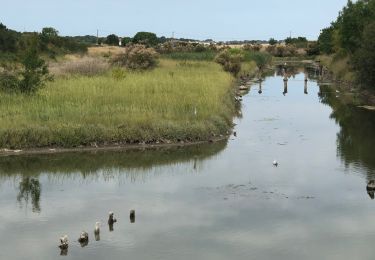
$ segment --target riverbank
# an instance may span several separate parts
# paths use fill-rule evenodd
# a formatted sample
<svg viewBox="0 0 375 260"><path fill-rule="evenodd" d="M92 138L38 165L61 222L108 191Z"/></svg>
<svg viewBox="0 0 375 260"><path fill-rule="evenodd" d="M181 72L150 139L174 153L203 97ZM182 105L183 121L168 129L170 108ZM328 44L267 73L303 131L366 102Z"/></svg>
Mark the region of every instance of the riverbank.
<svg viewBox="0 0 375 260"><path fill-rule="evenodd" d="M363 107L375 107L375 91L367 88L359 87L355 82L355 76L354 72L349 69L349 61L348 57L337 57L325 55L320 55L322 56L317 57L323 67L324 67L325 71L323 74L323 80L327 80L335 83L335 87L340 88L341 91L351 92L356 94L359 105Z"/></svg>
<svg viewBox="0 0 375 260"><path fill-rule="evenodd" d="M86 147L95 149L99 147L153 144L192 143L211 140L229 133L233 125L232 121L236 111L234 79L230 74L223 71L219 65L212 62L194 61L175 61L163 59L155 70L144 72L135 72L112 70L93 76L74 75L58 77L35 96L0 94L0 148L16 150L27 149L35 149L77 148Z"/></svg>
<svg viewBox="0 0 375 260"><path fill-rule="evenodd" d="M208 140L202 141L188 142L182 141L173 143L169 142L162 143L158 141L154 143L122 144L124 143L106 143L99 146L95 143L90 146L82 146L71 148L64 148L58 147L54 148L50 147L40 148L14 149L9 149L5 148L0 150L0 157L14 156L29 155L35 155L58 154L68 153L89 152L102 152L136 150L146 150L144 149L152 150L172 148L179 147L187 147L201 145L209 143L216 143L225 142L230 137L229 131L227 134L212 138Z"/></svg>

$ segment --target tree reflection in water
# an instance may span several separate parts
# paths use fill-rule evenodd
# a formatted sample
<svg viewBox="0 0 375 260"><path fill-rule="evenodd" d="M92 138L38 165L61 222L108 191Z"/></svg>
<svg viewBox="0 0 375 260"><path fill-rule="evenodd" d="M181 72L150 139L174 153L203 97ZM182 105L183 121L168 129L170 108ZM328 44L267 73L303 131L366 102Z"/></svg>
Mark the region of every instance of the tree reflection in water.
<svg viewBox="0 0 375 260"><path fill-rule="evenodd" d="M19 184L19 192L17 198L17 199L21 204L23 199L24 200L27 207L30 197L31 199L32 211L35 212L39 213L41 210L40 204L41 186L39 180L35 178L27 177L23 176L22 179Z"/></svg>

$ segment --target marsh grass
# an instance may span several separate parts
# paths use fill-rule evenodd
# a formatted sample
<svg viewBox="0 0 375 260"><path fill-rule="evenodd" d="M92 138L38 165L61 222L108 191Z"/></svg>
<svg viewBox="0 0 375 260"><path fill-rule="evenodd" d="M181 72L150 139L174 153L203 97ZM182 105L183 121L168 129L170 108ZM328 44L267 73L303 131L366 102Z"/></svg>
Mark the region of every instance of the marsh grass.
<svg viewBox="0 0 375 260"><path fill-rule="evenodd" d="M229 74L222 71L219 65L209 62L194 62L182 63L170 60L161 60L159 67L151 71L141 73L137 72L126 72L126 77L114 77L110 71L105 74L92 77L78 75L67 77L57 77L54 82L50 83L36 95L32 96L14 95L0 93L0 148L21 148L57 146L62 147L75 147L81 145L88 145L92 142L101 143L120 143L153 142L158 140L185 141L206 140L215 135L224 134L232 125L232 118L235 112L233 93L233 79Z"/></svg>
<svg viewBox="0 0 375 260"><path fill-rule="evenodd" d="M91 76L95 76L99 74L103 74L109 70L110 66L109 62L106 59L98 57L95 58L91 57L83 57L78 59L71 58L61 62L50 63L49 68L52 75L57 76L67 76L76 74L78 75Z"/></svg>
<svg viewBox="0 0 375 260"><path fill-rule="evenodd" d="M217 53L216 51L210 50L206 50L208 51L196 52L174 52L166 54L163 54L162 57L175 60L186 60L205 61L213 61Z"/></svg>

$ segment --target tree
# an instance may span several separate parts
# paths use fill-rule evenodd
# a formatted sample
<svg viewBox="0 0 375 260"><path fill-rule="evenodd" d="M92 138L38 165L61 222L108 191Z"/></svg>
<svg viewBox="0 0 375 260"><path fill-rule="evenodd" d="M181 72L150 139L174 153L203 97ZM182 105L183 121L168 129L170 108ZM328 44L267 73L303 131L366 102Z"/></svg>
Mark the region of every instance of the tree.
<svg viewBox="0 0 375 260"><path fill-rule="evenodd" d="M370 10L368 2L375 2L371 0L370 1L360 0L355 3L349 0L347 5L340 14L337 20L338 29L341 47L353 54L360 46L362 35L363 30L366 24L368 24L372 16L374 19L374 13Z"/></svg>
<svg viewBox="0 0 375 260"><path fill-rule="evenodd" d="M9 52L15 52L17 49L17 41L16 32L9 30L6 26L1 23L0 24L0 51Z"/></svg>
<svg viewBox="0 0 375 260"><path fill-rule="evenodd" d="M269 43L270 45L274 45L278 43L277 42L274 38L270 38Z"/></svg>
<svg viewBox="0 0 375 260"><path fill-rule="evenodd" d="M149 32L138 32L133 38L133 43L139 44L143 44L149 46L154 46L158 44L158 39L156 35L156 34Z"/></svg>
<svg viewBox="0 0 375 260"><path fill-rule="evenodd" d="M49 39L58 37L58 33L60 33L55 29L51 27L46 27L42 29L42 31L41 35L46 38Z"/></svg>
<svg viewBox="0 0 375 260"><path fill-rule="evenodd" d="M40 58L37 52L36 44L32 45L26 52L22 60L23 70L21 73L21 79L19 83L19 89L22 93L31 94L37 92L37 90L44 86L46 81L51 80L51 78L49 75L48 69L43 59Z"/></svg>
<svg viewBox="0 0 375 260"><path fill-rule="evenodd" d="M373 22L366 26L363 35L362 44L360 49L355 53L353 61L355 70L357 71L357 78L360 84L374 88L375 88L375 22Z"/></svg>
<svg viewBox="0 0 375 260"><path fill-rule="evenodd" d="M106 40L106 44L111 45L118 46L119 44L119 38L118 36L114 34L111 34L107 36Z"/></svg>
<svg viewBox="0 0 375 260"><path fill-rule="evenodd" d="M326 54L330 54L333 53L334 49L333 36L334 30L333 26L332 26L322 30L320 35L318 39L319 50L324 53Z"/></svg>
<svg viewBox="0 0 375 260"><path fill-rule="evenodd" d="M125 46L130 43L131 43L133 39L130 37L123 37L122 40L122 45Z"/></svg>

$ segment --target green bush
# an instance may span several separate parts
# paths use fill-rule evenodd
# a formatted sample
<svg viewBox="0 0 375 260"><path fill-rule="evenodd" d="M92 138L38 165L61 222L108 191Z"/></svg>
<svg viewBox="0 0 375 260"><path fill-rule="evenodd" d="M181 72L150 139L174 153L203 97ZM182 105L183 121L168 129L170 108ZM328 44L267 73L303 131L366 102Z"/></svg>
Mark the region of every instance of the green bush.
<svg viewBox="0 0 375 260"><path fill-rule="evenodd" d="M22 64L24 68L21 73L21 79L19 83L19 89L22 93L31 94L37 92L40 88L44 86L46 81L50 80L49 72L47 66L44 61L44 60L39 57L36 48L31 47L26 53L23 59Z"/></svg>
<svg viewBox="0 0 375 260"><path fill-rule="evenodd" d="M13 68L13 70L6 71L0 72L0 89L5 92L19 92L27 94L32 94L36 92L45 85L45 82L51 80L52 78L49 74L47 66L43 60L39 56L35 47L30 47L26 52L22 60L22 69Z"/></svg>
<svg viewBox="0 0 375 260"><path fill-rule="evenodd" d="M136 70L142 70L151 69L156 67L158 60L159 54L152 48L148 48L143 45L135 44L137 45L131 45L125 48L125 52L121 54L114 58L113 63L117 65L125 67L129 69Z"/></svg>
<svg viewBox="0 0 375 260"><path fill-rule="evenodd" d="M18 91L19 89L19 81L18 76L14 73L6 71L4 71L0 73L0 90L4 92L13 93Z"/></svg>
<svg viewBox="0 0 375 260"><path fill-rule="evenodd" d="M361 46L357 52L355 53L353 61L355 70L357 71L357 78L359 83L367 87L371 87L375 89L375 22L370 23L372 24L367 25L363 33L363 40Z"/></svg>
<svg viewBox="0 0 375 260"><path fill-rule="evenodd" d="M225 71L232 73L235 76L237 76L241 69L241 63L243 59L243 54L239 53L233 49L230 50L228 49L222 51L216 56L215 61L221 65Z"/></svg>

